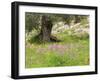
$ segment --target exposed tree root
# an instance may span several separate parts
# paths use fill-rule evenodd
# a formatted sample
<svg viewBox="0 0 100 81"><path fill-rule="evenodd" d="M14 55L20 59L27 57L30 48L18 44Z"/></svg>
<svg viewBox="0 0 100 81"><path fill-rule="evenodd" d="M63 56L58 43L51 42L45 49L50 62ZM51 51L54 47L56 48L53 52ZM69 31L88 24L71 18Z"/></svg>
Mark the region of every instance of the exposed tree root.
<svg viewBox="0 0 100 81"><path fill-rule="evenodd" d="M60 42L62 40L60 40L56 37L52 35L50 37L51 42Z"/></svg>

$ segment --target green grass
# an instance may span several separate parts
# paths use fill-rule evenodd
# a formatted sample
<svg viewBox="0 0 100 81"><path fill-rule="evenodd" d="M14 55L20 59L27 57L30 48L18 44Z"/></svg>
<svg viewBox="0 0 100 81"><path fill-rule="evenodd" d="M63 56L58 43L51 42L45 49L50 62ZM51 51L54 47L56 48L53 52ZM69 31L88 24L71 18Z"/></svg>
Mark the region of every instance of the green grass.
<svg viewBox="0 0 100 81"><path fill-rule="evenodd" d="M89 37L87 36L71 36L66 34L66 31L65 33L61 33L54 36L59 37L57 38L61 39L61 42L49 43L43 44L31 43L31 45L28 41L26 44L26 53L25 66L26 68L47 67L51 67L66 66L76 66L85 65L89 65Z"/></svg>

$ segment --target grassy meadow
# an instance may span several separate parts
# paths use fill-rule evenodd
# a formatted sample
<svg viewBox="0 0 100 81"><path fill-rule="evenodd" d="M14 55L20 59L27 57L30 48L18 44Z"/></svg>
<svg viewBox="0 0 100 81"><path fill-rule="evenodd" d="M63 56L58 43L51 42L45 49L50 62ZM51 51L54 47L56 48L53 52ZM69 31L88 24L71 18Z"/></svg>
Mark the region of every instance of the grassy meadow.
<svg viewBox="0 0 100 81"><path fill-rule="evenodd" d="M60 39L61 39L61 42L55 42L39 43L31 43L28 41L26 41L26 51L25 66L27 68L47 67L51 67L66 66L76 66L89 65L89 37L87 33L75 35L71 34L69 36L68 32L70 31L65 31L60 33L54 34L53 35L55 36ZM36 40L33 35L32 41Z"/></svg>

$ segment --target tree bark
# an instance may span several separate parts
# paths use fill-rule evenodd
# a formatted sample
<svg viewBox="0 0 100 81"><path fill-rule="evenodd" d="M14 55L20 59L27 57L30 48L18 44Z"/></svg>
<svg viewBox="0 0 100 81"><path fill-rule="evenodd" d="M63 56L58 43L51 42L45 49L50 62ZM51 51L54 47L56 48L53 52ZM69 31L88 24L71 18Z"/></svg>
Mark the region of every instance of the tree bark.
<svg viewBox="0 0 100 81"><path fill-rule="evenodd" d="M57 37L51 35L53 23L52 22L48 17L43 15L41 18L41 31L39 35L39 37L40 41L45 42L51 42L52 41L56 42L61 41L57 39Z"/></svg>
<svg viewBox="0 0 100 81"><path fill-rule="evenodd" d="M50 42L50 38L52 29L52 25L53 25L51 20L47 18L49 17L46 16L42 16L41 23L41 28L40 37L41 41L46 42Z"/></svg>

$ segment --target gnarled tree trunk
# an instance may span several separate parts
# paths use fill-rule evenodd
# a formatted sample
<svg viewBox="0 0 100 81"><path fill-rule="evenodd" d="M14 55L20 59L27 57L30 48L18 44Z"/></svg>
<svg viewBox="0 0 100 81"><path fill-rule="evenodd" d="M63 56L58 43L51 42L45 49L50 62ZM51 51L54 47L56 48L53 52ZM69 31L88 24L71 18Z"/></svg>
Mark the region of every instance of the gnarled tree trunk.
<svg viewBox="0 0 100 81"><path fill-rule="evenodd" d="M49 17L43 16L42 17L42 22L41 20L42 24L41 22L42 26L41 28L42 40L44 42L49 42L50 40L51 33L52 29L52 23L50 19L47 18Z"/></svg>
<svg viewBox="0 0 100 81"><path fill-rule="evenodd" d="M41 19L41 31L39 35L39 37L40 41L44 42L48 42L53 41L58 42L59 41L55 36L51 36L51 33L53 24L51 20L46 16L43 15Z"/></svg>

